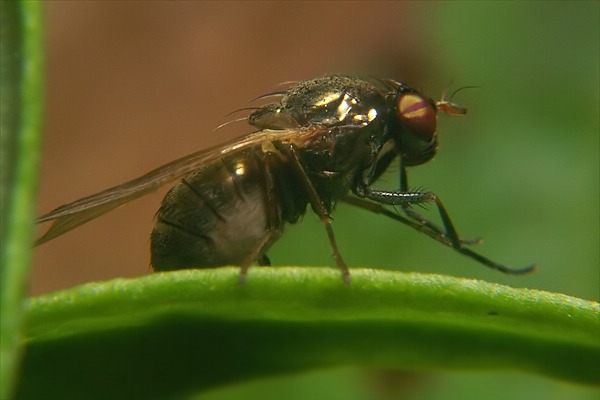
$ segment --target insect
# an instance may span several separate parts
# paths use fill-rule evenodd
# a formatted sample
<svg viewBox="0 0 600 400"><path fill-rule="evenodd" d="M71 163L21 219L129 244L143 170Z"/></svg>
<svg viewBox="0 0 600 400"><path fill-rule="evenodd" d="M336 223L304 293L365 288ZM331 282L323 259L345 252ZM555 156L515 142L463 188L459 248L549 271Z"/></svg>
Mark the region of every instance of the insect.
<svg viewBox="0 0 600 400"><path fill-rule="evenodd" d="M467 110L443 98L437 103L400 81L332 75L322 77L297 83L288 90L263 96L278 96L280 100L254 110L246 119L256 131L219 146L199 151L160 167L136 179L62 206L39 218L38 223L54 220L50 228L36 243L41 244L167 183L179 180L162 201L151 236L151 265L157 271L237 265L241 267L240 281L244 281L250 264L271 265L266 252L282 234L286 223L297 223L309 205L323 223L336 262L346 283L350 282L350 272L337 247L330 216L337 202L341 201L396 220L419 231L488 267L507 273L518 274L532 271L534 266L516 269L495 262L467 248L479 241L460 238L441 200L432 192L408 189L407 168L425 163L433 158L437 150L436 122L438 112L463 115ZM399 161L400 188L395 191L377 189L373 185L397 157ZM415 211L411 205L433 203L439 212L442 224L438 226ZM384 206L397 206L396 211Z"/></svg>

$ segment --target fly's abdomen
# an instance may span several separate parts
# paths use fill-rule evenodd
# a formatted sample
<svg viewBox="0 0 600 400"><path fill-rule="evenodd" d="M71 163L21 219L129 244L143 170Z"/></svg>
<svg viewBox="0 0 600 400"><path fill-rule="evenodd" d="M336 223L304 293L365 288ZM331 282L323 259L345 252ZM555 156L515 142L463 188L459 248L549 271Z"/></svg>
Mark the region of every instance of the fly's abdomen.
<svg viewBox="0 0 600 400"><path fill-rule="evenodd" d="M151 263L156 271L191 268L207 268L228 265L242 265L259 245L265 234L267 227L266 203L263 173L259 161L246 153L233 158L226 158L205 169L188 175L166 195L156 216L156 223L151 236Z"/></svg>

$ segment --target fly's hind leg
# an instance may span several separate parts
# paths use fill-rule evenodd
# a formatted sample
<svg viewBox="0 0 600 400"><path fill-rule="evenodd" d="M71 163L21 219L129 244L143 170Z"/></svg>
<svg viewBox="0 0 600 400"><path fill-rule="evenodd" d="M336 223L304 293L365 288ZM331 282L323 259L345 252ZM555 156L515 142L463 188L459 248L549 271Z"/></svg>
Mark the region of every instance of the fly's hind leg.
<svg viewBox="0 0 600 400"><path fill-rule="evenodd" d="M255 247L253 251L249 254L240 267L240 272L238 280L238 283L242 284L246 282L247 278L248 270L251 264L256 260L259 265L270 265L270 261L267 256L260 253L270 245L275 237L280 235L279 229L269 228Z"/></svg>

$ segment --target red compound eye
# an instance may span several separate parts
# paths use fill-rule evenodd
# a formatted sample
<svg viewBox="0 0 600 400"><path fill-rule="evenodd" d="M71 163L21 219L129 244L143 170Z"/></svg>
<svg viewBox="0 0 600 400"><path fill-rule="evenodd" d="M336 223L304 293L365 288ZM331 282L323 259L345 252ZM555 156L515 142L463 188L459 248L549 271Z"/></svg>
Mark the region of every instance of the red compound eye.
<svg viewBox="0 0 600 400"><path fill-rule="evenodd" d="M408 93L400 95L397 105L398 114L397 116L400 122L411 132L420 139L426 142L431 142L434 138L436 127L436 111L432 105L423 97L414 93Z"/></svg>

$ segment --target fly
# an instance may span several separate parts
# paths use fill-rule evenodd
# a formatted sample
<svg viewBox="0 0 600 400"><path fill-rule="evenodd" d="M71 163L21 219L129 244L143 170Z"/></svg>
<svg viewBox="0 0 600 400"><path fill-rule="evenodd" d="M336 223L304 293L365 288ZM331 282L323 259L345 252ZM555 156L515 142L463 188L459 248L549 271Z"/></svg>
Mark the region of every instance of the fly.
<svg viewBox="0 0 600 400"><path fill-rule="evenodd" d="M323 223L336 262L346 283L350 283L350 272L338 249L332 227L330 215L339 201L394 219L419 231L488 267L511 274L532 272L534 265L516 269L495 262L468 248L479 241L460 238L441 200L431 192L409 190L406 168L423 164L432 159L437 151L436 123L437 113L464 114L466 110L443 98L437 103L402 82L335 75L330 75L298 83L285 92L275 93L280 101L257 108L246 120L256 131L219 146L199 151L160 167L138 178L60 207L39 218L38 223L54 220L48 231L35 244L41 244L170 182L178 181L162 201L151 236L151 266L157 271L237 265L241 267L240 281L245 281L250 264L271 265L266 252L283 233L285 223L297 223L309 205ZM397 157L399 161L400 188L396 191L380 190L373 185ZM411 206L432 202L438 210L442 225L438 226L415 211ZM397 206L402 214L384 206Z"/></svg>

